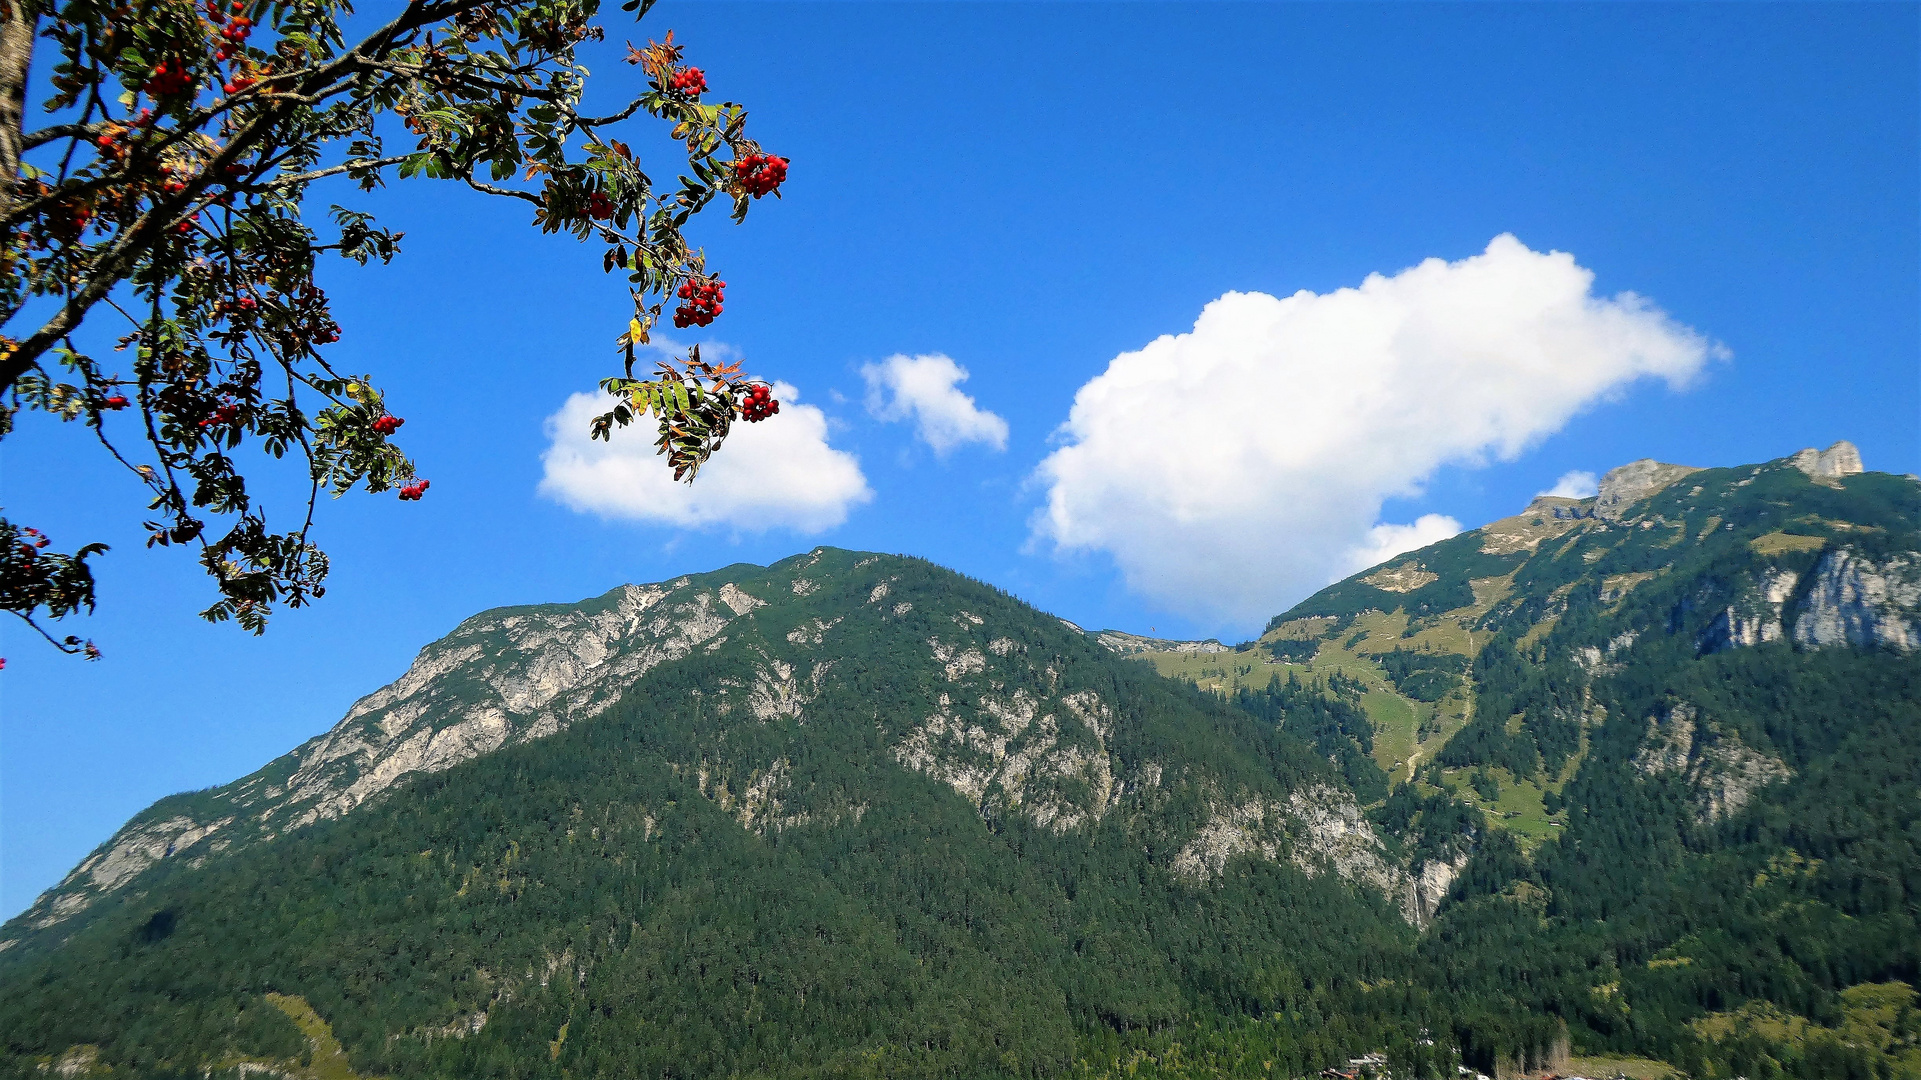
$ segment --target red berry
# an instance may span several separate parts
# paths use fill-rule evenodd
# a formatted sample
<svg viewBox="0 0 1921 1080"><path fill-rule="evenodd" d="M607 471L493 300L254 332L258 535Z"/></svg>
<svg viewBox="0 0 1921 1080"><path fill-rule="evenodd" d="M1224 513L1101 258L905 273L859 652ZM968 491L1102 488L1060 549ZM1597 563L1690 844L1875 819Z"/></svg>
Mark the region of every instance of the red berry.
<svg viewBox="0 0 1921 1080"><path fill-rule="evenodd" d="M696 98L708 88L703 73L699 68L687 68L675 74L669 82L669 87L672 91Z"/></svg>

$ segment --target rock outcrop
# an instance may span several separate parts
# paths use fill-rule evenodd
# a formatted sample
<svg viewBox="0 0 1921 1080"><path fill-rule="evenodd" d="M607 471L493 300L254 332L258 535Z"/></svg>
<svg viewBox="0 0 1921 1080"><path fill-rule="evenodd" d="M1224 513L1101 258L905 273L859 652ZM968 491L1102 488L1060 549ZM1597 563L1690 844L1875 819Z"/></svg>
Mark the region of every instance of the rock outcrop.
<svg viewBox="0 0 1921 1080"><path fill-rule="evenodd" d="M1231 859L1245 855L1273 862L1285 858L1311 877L1330 871L1351 884L1372 888L1390 897L1407 897L1411 884L1408 874L1388 858L1385 843L1348 792L1318 783L1290 792L1285 801L1261 798L1217 799L1207 819L1178 852L1171 866L1175 872L1198 883L1221 877ZM1434 909L1406 905L1405 917L1418 924Z"/></svg>
<svg viewBox="0 0 1921 1080"><path fill-rule="evenodd" d="M1834 647L1883 648L1905 653L1921 647L1921 553L1903 551L1875 559L1850 546L1827 551L1809 573L1805 590L1803 574L1781 567L1764 569L1737 587L1735 596L1700 636L1699 647L1703 653L1787 640L1804 649Z"/></svg>
<svg viewBox="0 0 1921 1080"><path fill-rule="evenodd" d="M1610 470L1600 479L1593 509L1600 518L1619 519L1630 506L1661 491L1683 477L1701 470L1695 467L1663 463L1650 459L1640 459Z"/></svg>
<svg viewBox="0 0 1921 1080"><path fill-rule="evenodd" d="M1162 639L1113 630L1103 630L1090 633L1101 646L1118 655L1134 655L1151 652L1166 652L1196 654L1211 654L1229 651L1218 639L1192 640L1178 640Z"/></svg>
<svg viewBox="0 0 1921 1080"><path fill-rule="evenodd" d="M1811 477L1835 479L1864 472L1864 465L1858 448L1850 442L1841 439L1822 451L1818 451L1813 448L1802 449L1789 457L1788 462Z"/></svg>
<svg viewBox="0 0 1921 1080"><path fill-rule="evenodd" d="M1022 687L996 693L994 679L973 679L983 668L954 669L949 661L950 679L966 684L940 697L940 710L915 727L892 751L898 763L948 785L974 805L984 819L1014 814L1060 834L1096 823L1114 806L1123 790L1117 782L1118 763L1107 748L1112 719L1108 705L1094 692L1083 691L1054 698L1037 698Z"/></svg>
<svg viewBox="0 0 1921 1080"><path fill-rule="evenodd" d="M1800 575L1790 570L1777 568L1764 571L1744 587L1741 594L1709 626L1700 643L1701 651L1710 652L1745 646L1749 647L1785 638L1784 610L1799 584Z"/></svg>
<svg viewBox="0 0 1921 1080"><path fill-rule="evenodd" d="M1794 621L1793 640L1802 647L1840 646L1881 647L1907 653L1921 647L1921 553L1898 553L1877 561L1847 547L1827 553L1812 572L1814 579Z"/></svg>
<svg viewBox="0 0 1921 1080"><path fill-rule="evenodd" d="M28 923L41 930L69 918L162 859L180 856L203 857L250 838L263 838L349 812L413 774L439 771L509 745L539 739L602 711L647 671L718 638L731 621L763 604L729 581L715 588L683 578L670 583L623 586L584 604L497 609L466 620L453 633L423 649L403 677L358 701L339 723L260 772L196 800L192 810L170 811L165 803L125 826L27 911Z"/></svg>
<svg viewBox="0 0 1921 1080"><path fill-rule="evenodd" d="M1472 856L1472 851L1462 851L1450 858L1432 858L1427 860L1408 876L1402 907L1403 918L1416 927L1425 927L1433 918L1457 878Z"/></svg>
<svg viewBox="0 0 1921 1080"><path fill-rule="evenodd" d="M1399 593L1409 593L1438 580L1440 576L1425 568L1420 562L1406 562L1379 570L1362 579L1364 583L1384 591Z"/></svg>
<svg viewBox="0 0 1921 1080"><path fill-rule="evenodd" d="M1635 768L1650 777L1679 774L1690 784L1696 822L1707 825L1732 815L1747 805L1761 787L1793 778L1793 770L1780 758L1745 744L1736 733L1701 720L1697 708L1684 702L1670 705L1662 718L1649 718L1645 738L1634 760Z"/></svg>

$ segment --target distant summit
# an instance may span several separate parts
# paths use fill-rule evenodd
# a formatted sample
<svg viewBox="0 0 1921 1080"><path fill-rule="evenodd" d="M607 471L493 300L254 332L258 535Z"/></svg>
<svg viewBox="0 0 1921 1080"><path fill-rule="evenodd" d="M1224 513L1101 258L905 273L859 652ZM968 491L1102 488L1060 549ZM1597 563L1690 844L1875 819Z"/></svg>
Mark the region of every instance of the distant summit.
<svg viewBox="0 0 1921 1080"><path fill-rule="evenodd" d="M1865 469L1858 448L1850 442L1841 439L1822 452L1809 447L1799 451L1788 458L1788 462L1812 477L1838 478L1863 473Z"/></svg>
<svg viewBox="0 0 1921 1080"><path fill-rule="evenodd" d="M1703 470L1697 467L1664 463L1648 458L1631 462L1611 470L1602 477L1594 504L1595 516L1617 520L1628 507L1661 491L1686 476ZM1786 458L1786 462L1812 478L1834 479L1863 473L1865 469L1858 448L1850 442L1841 439L1824 450L1805 448Z"/></svg>
<svg viewBox="0 0 1921 1080"><path fill-rule="evenodd" d="M1158 638L1109 629L1090 633L1100 645L1119 655L1131 655L1149 652L1163 652L1211 654L1229 651L1218 639L1192 640L1174 640Z"/></svg>
<svg viewBox="0 0 1921 1080"><path fill-rule="evenodd" d="M1663 463L1650 459L1640 459L1610 470L1601 479L1595 501L1595 508L1599 516L1612 519L1619 518L1627 507L1664 489L1688 474L1700 471L1697 467Z"/></svg>

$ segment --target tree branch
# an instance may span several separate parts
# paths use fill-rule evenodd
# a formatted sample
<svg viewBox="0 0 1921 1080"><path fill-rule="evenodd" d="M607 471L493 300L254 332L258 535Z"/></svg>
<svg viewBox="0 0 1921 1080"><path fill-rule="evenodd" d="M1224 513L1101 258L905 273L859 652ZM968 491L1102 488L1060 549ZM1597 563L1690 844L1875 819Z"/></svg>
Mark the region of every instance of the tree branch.
<svg viewBox="0 0 1921 1080"><path fill-rule="evenodd" d="M476 190L487 194L514 198L519 199L540 207L544 207L546 203L539 197L527 192L500 187L473 179L471 174L463 178L468 185Z"/></svg>
<svg viewBox="0 0 1921 1080"><path fill-rule="evenodd" d="M358 169L376 169L399 163L412 155L403 154L377 159L361 159L301 174L278 178L261 186L254 190L265 191L307 183L319 179Z"/></svg>
<svg viewBox="0 0 1921 1080"><path fill-rule="evenodd" d="M35 367L48 348L83 321L88 311L124 278L132 260L149 247L162 228L156 206L120 235L104 255L96 261L85 282L47 322L0 359L0 394L12 387L19 378ZM407 33L481 5L488 0L430 0L408 4L404 13L345 53L309 74L298 91L303 96L314 94L358 71L375 65ZM208 164L202 176L219 173L262 140L284 120L293 107L277 101L262 110ZM191 192L188 199L168 200L168 218L191 199ZM8 13L22 10L19 0L5 6ZM0 92L8 89L0 80ZM10 186L3 193L11 198Z"/></svg>

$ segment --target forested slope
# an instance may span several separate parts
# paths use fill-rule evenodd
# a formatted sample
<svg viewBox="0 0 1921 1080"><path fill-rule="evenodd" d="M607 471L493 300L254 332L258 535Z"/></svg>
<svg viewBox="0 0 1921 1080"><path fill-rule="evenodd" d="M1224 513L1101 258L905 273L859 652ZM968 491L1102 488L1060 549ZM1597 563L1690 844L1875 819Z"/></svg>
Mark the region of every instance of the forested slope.
<svg viewBox="0 0 1921 1080"><path fill-rule="evenodd" d="M1084 633L986 586L918 560L824 549L764 568L740 566L571 604L497 610L470 619L330 731L233 786L168 799L132 822L0 937L0 1075L234 1075L255 1068L394 1076L1299 1076L1383 1048L1402 1077L1563 1065L1568 1051L1659 1058L1703 1076L1921 1077L1914 985L1921 963L1921 488L1913 479L1832 467L1835 450L1736 469L1693 470L1643 461L1610 474L1594 500L1553 500L1336 583L1237 648Z"/></svg>
<svg viewBox="0 0 1921 1080"><path fill-rule="evenodd" d="M1541 500L1525 514L1406 556L1327 590L1273 621L1266 640L1316 662L1284 665L1291 678L1323 678L1334 692L1374 677L1419 699L1421 673L1464 671L1468 678L1428 707L1430 720L1460 702L1451 738L1426 727L1400 801L1449 796L1483 809L1490 824L1419 947L1418 983L1462 1003L1462 1017L1534 1016L1567 1023L1576 1049L1655 1055L1702 1075L1921 1076L1914 988L1921 961L1921 487L1909 476L1811 470L1804 455L1740 469L1689 470L1638 463L1660 482L1625 499ZM1241 699L1279 698L1281 687Z"/></svg>
<svg viewBox="0 0 1921 1080"><path fill-rule="evenodd" d="M1047 1073L1068 1067L1083 1031L1165 1028L1188 1017L1324 1007L1404 968L1415 933L1400 912L1404 874L1323 759L1273 726L1105 651L1083 634L979 584L915 560L824 551L767 569L739 568L680 588L733 595L741 611L696 648L654 665L603 713L434 771L415 771L353 811L286 824L272 837L238 821L213 834L237 837L224 852L186 847L44 928L16 919L0 962L0 1029L12 1071L25 1076L75 1047L93 1047L92 1064L151 1075L297 1058L303 1039L266 995L297 996L328 1022L357 1070L398 1076ZM256 777L194 800L232 804ZM1299 1065L1346 1048L1306 1042ZM289 812L276 803L256 811L272 826Z"/></svg>

